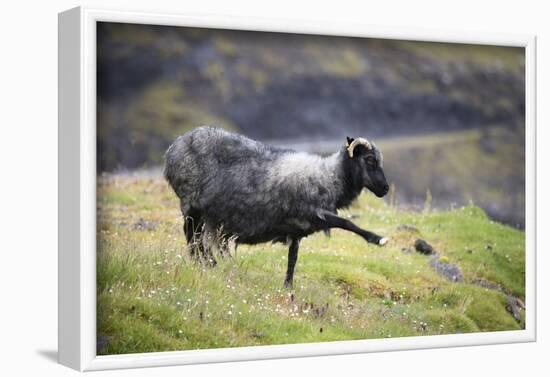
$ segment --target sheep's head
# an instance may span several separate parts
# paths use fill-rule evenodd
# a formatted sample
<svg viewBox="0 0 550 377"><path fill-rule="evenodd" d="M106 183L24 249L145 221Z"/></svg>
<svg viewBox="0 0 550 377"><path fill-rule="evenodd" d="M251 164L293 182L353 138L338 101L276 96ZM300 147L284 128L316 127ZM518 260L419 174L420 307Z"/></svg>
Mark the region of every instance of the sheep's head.
<svg viewBox="0 0 550 377"><path fill-rule="evenodd" d="M382 170L383 162L382 155L380 151L374 144L363 138L357 138L355 139L347 137L346 150L350 159L351 159L356 163L363 186L374 193L377 197L382 197L387 194L389 188L383 169Z"/></svg>

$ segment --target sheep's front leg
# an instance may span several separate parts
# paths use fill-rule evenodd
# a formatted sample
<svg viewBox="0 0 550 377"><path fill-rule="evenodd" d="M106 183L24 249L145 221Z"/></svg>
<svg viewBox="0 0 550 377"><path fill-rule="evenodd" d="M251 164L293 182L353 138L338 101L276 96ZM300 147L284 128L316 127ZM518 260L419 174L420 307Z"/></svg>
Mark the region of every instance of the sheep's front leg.
<svg viewBox="0 0 550 377"><path fill-rule="evenodd" d="M320 217L324 229L338 228L350 231L359 235L364 238L367 242L376 244L381 245L385 245L388 240L386 237L382 237L376 234L363 229L357 226L352 222L346 219L340 217L332 213L328 212L324 212Z"/></svg>
<svg viewBox="0 0 550 377"><path fill-rule="evenodd" d="M287 288L292 288L293 282L294 270L297 259L300 239L292 239L290 246L289 245L288 262L287 271L285 280L284 285Z"/></svg>

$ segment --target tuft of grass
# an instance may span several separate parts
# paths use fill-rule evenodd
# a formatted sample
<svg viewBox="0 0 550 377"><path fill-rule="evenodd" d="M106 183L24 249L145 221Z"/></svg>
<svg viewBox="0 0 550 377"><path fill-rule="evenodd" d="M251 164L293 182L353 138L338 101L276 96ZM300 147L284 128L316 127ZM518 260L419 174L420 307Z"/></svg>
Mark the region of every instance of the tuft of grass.
<svg viewBox="0 0 550 377"><path fill-rule="evenodd" d="M283 289L283 280L286 267L287 247L279 244L242 245L231 257L219 259L215 268L199 265L190 260L187 254L178 201L161 177L105 175L98 179L97 322L98 334L108 341L99 354L115 354L244 346L446 334L520 329L525 323L517 323L506 310L506 293L525 299L524 232L491 221L481 209L472 205L448 211L433 210L420 212L407 211L389 205L369 194L363 194L350 209L342 212L343 216L352 216L359 226L389 236L391 241L383 248L365 243L362 239L348 232L333 230L331 237L316 233L302 241L296 269L294 290ZM401 251L412 246L416 238L425 238L449 263L458 264L464 273L465 283L452 283L437 274L429 265L429 257ZM502 292L470 284L479 278L502 287Z"/></svg>

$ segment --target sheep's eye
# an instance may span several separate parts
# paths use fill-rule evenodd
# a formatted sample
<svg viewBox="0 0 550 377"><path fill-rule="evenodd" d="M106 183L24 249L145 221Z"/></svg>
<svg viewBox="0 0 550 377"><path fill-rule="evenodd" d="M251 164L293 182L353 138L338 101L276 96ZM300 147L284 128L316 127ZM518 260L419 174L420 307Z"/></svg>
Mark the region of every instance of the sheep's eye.
<svg viewBox="0 0 550 377"><path fill-rule="evenodd" d="M367 164L371 166L375 166L376 165L376 161L374 157L370 156L369 155L366 159Z"/></svg>

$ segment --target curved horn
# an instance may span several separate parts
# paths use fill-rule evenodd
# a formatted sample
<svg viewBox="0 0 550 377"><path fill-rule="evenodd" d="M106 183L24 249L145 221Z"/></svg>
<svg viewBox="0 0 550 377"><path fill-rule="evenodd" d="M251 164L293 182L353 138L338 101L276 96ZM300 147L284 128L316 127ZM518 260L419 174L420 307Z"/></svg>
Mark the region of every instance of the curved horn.
<svg viewBox="0 0 550 377"><path fill-rule="evenodd" d="M354 158L353 157L354 148L358 145L364 145L368 150L372 149L372 147L371 143L367 140L363 138L357 138L353 140L353 141L347 148L348 153L350 158Z"/></svg>

